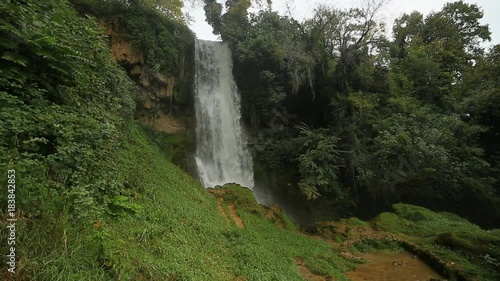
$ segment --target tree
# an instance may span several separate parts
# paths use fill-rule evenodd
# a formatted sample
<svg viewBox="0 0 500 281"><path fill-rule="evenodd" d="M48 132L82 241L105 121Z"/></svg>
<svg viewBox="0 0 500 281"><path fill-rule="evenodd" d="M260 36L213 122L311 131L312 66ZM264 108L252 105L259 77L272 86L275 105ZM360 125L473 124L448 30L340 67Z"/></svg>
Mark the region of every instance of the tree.
<svg viewBox="0 0 500 281"><path fill-rule="evenodd" d="M221 18L222 14L222 5L216 2L216 0L204 0L205 3L204 8L207 23L211 26L212 26L214 35L215 34L220 34L222 26Z"/></svg>
<svg viewBox="0 0 500 281"><path fill-rule="evenodd" d="M481 55L483 51L479 44L480 41L489 40L490 33L487 25L481 25L479 21L483 15L477 5L467 4L462 1L446 4L441 11L428 15L424 21L422 15L417 12L403 16L395 21L394 30L396 53L394 63L398 68L404 72L409 81L413 81L413 95L419 99L438 106L445 110L450 110L453 105L451 94L453 85L459 82L463 75Z"/></svg>
<svg viewBox="0 0 500 281"><path fill-rule="evenodd" d="M331 9L326 6L319 6L315 11L314 17L306 23L309 32L313 40L321 41L322 47L326 49L329 55L338 60L336 66L339 86L342 90L346 90L350 87L351 75L355 70L357 63L357 53L361 50L373 51L376 43L382 40L383 25L377 24L374 18L377 13L387 1L368 1L365 7L361 8L354 8L346 11Z"/></svg>
<svg viewBox="0 0 500 281"><path fill-rule="evenodd" d="M431 199L452 210L461 204L493 212L495 200L493 160L498 150L492 140L497 134L496 117L496 52L484 57L478 42L489 39L488 27L479 23L482 13L478 7L461 1L445 5L442 10L425 17L417 12L403 15L393 24L394 40L383 37L383 24L376 21L376 14L386 1L370 1L362 8L342 10L321 6L317 8L313 17L302 23L269 11L248 14L248 1L231 1L226 4L226 13L219 4L212 5L213 23L233 52L234 76L241 92L244 117L261 134L255 150L259 164L274 170L286 169L289 175L286 182L297 182L292 187L312 204L347 206L376 198L377 202L388 203L401 200L427 204Z"/></svg>
<svg viewBox="0 0 500 281"><path fill-rule="evenodd" d="M482 49L479 44L487 40L490 41L491 39L488 25L481 25L479 21L483 18L483 13L476 4L468 4L462 1L446 3L442 10L436 16L445 18L447 21L453 28L455 32L447 35L457 36L463 50L468 54L474 56L482 54ZM445 32L449 29L441 29L441 32ZM434 18L432 15L428 21Z"/></svg>
<svg viewBox="0 0 500 281"><path fill-rule="evenodd" d="M463 76L460 86L460 90L455 92L456 100L459 101L456 105L457 110L465 120L482 126L487 129L480 134L480 142L485 151L486 159L494 168L493 174L496 179L496 186L497 192L500 192L500 179L498 170L500 169L500 148L498 140L500 136L500 81L498 74L500 71L500 45L495 45L491 49L482 59L478 60L476 64L468 71Z"/></svg>

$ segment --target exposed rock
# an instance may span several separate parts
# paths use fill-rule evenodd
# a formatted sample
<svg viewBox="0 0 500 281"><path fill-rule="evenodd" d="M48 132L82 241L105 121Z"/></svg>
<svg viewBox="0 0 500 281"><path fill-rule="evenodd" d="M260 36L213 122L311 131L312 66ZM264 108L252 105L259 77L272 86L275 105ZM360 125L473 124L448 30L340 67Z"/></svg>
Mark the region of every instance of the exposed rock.
<svg viewBox="0 0 500 281"><path fill-rule="evenodd" d="M143 68L142 65L136 64L138 65L134 65L130 71L130 74L134 76L139 75L143 72Z"/></svg>
<svg viewBox="0 0 500 281"><path fill-rule="evenodd" d="M393 261L392 264L394 266L405 266L404 260L403 262L396 261Z"/></svg>
<svg viewBox="0 0 500 281"><path fill-rule="evenodd" d="M186 126L182 120L172 115L172 102L176 81L176 77L168 77L160 73L153 71L145 62L144 56L143 52L136 50L130 40L126 30L120 27L114 22L103 22L100 24L105 27L108 36L111 49L111 56L128 71L129 76L136 81L140 89L137 99L138 104L137 111L137 117L142 123L152 127L157 130L169 133L173 133L185 130Z"/></svg>
<svg viewBox="0 0 500 281"><path fill-rule="evenodd" d="M127 34L125 30L113 22L101 22L101 25L106 28L106 32L109 38L110 45L112 53L111 54L114 59L120 64L124 64L125 63L131 65L138 64L145 65L144 55L142 52L138 52L134 50L132 43L129 39Z"/></svg>
<svg viewBox="0 0 500 281"><path fill-rule="evenodd" d="M120 63L121 62L126 62L132 64L141 63L139 64L144 64L144 57L142 53L137 53L132 51L132 43L130 42L119 40L112 40L111 47L112 52L112 56Z"/></svg>
<svg viewBox="0 0 500 281"><path fill-rule="evenodd" d="M170 116L162 112L154 111L155 110L145 108L138 113L138 120L142 123L155 129L155 130L167 133L175 133L180 132L185 130L185 125L178 119Z"/></svg>
<svg viewBox="0 0 500 281"><path fill-rule="evenodd" d="M277 205L273 204L269 206L261 205L263 212L265 218L278 226L282 228L286 228L287 223L284 219L284 213L282 209Z"/></svg>

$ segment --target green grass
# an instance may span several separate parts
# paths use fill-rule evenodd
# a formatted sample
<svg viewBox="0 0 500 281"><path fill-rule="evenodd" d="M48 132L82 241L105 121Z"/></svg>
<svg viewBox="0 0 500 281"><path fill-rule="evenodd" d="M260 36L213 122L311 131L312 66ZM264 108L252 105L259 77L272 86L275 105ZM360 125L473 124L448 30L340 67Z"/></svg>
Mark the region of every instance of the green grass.
<svg viewBox="0 0 500 281"><path fill-rule="evenodd" d="M249 280L302 280L296 268L295 258L299 256L304 258L305 262L313 271L327 275L337 276L342 281L341 272L352 268L351 264L334 253L328 244L307 237L292 230L280 228L262 216L261 210L250 191L234 193L232 200L236 202L238 215L243 219L246 228L240 229L233 224L229 225L218 212L216 199L201 187L199 183L166 160L138 126L131 126L120 161L124 175L130 177L140 195L135 202L143 206L143 211L139 214L127 216L105 224L102 231L106 262L111 276L124 280L231 280L236 276L245 276Z"/></svg>
<svg viewBox="0 0 500 281"><path fill-rule="evenodd" d="M109 266L113 268L113 274L124 280L171 280L230 280L231 274L228 268L229 260L228 249L217 239L226 228L225 220L217 213L215 200L195 181L167 160L157 146L153 145L138 126L131 126L120 160L120 171L131 178L140 195L136 202L144 208L140 214L132 215L107 223L103 229L105 253Z"/></svg>
<svg viewBox="0 0 500 281"><path fill-rule="evenodd" d="M227 234L233 253L233 259L236 263L237 274L246 276L251 280L302 280L295 269L295 257L302 257L311 271L317 274L334 276L338 280L347 280L340 273L354 268L354 264L339 256L328 244L311 238L297 232L295 227L285 215L281 213L285 220L283 227L279 227L272 221L265 219L261 208L257 204L250 190L234 185L226 185L223 189L228 190L223 196L225 202L236 203L238 216L242 219L245 225L244 229L235 229Z"/></svg>
<svg viewBox="0 0 500 281"><path fill-rule="evenodd" d="M18 221L19 255L18 273L15 277L5 274L0 276L2 280L65 280L159 280L163 281L188 280L233 280L237 275L255 281L278 280L303 280L296 267L296 258L301 257L312 272L333 276L338 280L346 280L341 273L353 268L354 264L336 254L328 244L301 234L284 214L277 214L280 221L286 221L284 228L264 218L261 206L257 205L252 193L239 187L228 188L234 191L231 200L236 203L238 214L242 219L245 226L242 230L233 223L229 225L218 211L216 198L205 190L198 182L169 161L167 156L138 124L133 123L128 126L125 139L115 163L119 168L117 177L126 183L122 194L112 201L108 217L88 224L73 223L60 214L50 214L37 218L23 218ZM7 234L3 224L0 233L4 238Z"/></svg>
<svg viewBox="0 0 500 281"><path fill-rule="evenodd" d="M234 184L225 186L211 194L195 180L169 161L169 155L158 146L158 142L138 124L132 123L127 127L126 138L121 145L121 151L116 160L118 176L125 183L122 195L111 201L109 216L91 224L71 223L63 214L45 214L37 218L20 217L18 224L18 275L14 278L4 272L0 280L169 280L233 280L238 276L251 280L303 280L297 269L296 258L301 257L308 268L315 273L333 277L337 280L347 280L341 273L353 269L356 264L342 257L326 243L302 234L283 212L274 210L273 217L267 218L262 207L257 204L251 191ZM338 224L326 224L331 239L339 238L337 226L345 226L348 235L356 235L355 229L373 228L400 235L437 259L449 264L451 280L499 280L500 230L486 231L453 214L432 212L424 208L396 203L393 212L382 213L369 223L355 218L342 219ZM238 228L234 222L228 223L217 210L216 196L223 199L222 206L229 218L229 204L235 204L237 215L243 220L244 228ZM397 243L362 241L359 245L353 246L353 250L369 251L382 248L399 249ZM3 223L0 233L5 238L7 233Z"/></svg>
<svg viewBox="0 0 500 281"><path fill-rule="evenodd" d="M162 153L164 153L169 161L175 164L180 165L184 165L185 156L190 154L190 152L194 150L195 140L195 136L193 132L187 130L175 133L168 133L154 130L153 128L146 126L141 126L143 131L146 135L149 141L158 147Z"/></svg>
<svg viewBox="0 0 500 281"><path fill-rule="evenodd" d="M346 223L350 224L348 225L359 226L369 226L369 223L361 220L355 217L352 217L345 219Z"/></svg>
<svg viewBox="0 0 500 281"><path fill-rule="evenodd" d="M352 248L349 249L353 252L361 252L363 253L376 251L381 250L386 251L391 253L404 251L403 247L399 243L395 241L381 240L363 240L350 247Z"/></svg>
<svg viewBox="0 0 500 281"><path fill-rule="evenodd" d="M0 280L51 280L55 281L78 280L109 280L107 273L100 265L98 261L100 254L100 244L97 235L98 233L87 227L80 227L76 225L70 226L64 226L60 217L51 219L45 218L30 219L21 217L16 224L16 252L17 260L16 275L8 273L6 268L2 268L0 275ZM2 237L7 237L4 226L2 225L1 233Z"/></svg>

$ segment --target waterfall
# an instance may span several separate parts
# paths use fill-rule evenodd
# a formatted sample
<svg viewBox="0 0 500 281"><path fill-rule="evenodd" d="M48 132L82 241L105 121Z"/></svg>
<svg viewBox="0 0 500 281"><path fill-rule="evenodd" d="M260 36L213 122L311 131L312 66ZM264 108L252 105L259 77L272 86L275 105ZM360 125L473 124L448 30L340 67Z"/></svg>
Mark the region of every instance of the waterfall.
<svg viewBox="0 0 500 281"><path fill-rule="evenodd" d="M205 187L212 187L234 182L249 188L253 188L254 184L252 162L251 156L246 147L247 142L240 123L240 100L237 88L232 75L232 62L230 49L225 43L212 41L196 40L195 45L195 97L197 148L195 157L200 178Z"/></svg>

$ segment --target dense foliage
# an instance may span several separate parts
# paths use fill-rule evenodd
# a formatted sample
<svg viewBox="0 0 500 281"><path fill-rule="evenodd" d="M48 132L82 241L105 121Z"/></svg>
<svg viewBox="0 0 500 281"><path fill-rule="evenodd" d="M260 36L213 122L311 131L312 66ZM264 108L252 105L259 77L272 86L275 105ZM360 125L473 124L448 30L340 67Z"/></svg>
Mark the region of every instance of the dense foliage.
<svg viewBox="0 0 500 281"><path fill-rule="evenodd" d="M489 27L479 22L483 14L478 6L460 1L446 4L442 10L425 16L417 12L403 15L394 22L392 38L385 38L384 25L375 20L377 12L383 7L383 1L367 1L365 7L342 10L320 5L312 18L300 23L293 19L268 10L248 13L249 1L227 1L225 7L212 1L205 1L208 21L233 50L234 72L242 97L244 120L260 134L255 148L258 164L276 171L293 170L292 187L314 202L325 202L342 207L358 205L353 211L361 211L366 203L388 207L391 202L403 201L459 212L491 227L500 218L498 170L498 123L499 99L498 45L486 51L481 43L490 39ZM490 218L484 218L484 213L490 214Z"/></svg>
<svg viewBox="0 0 500 281"><path fill-rule="evenodd" d="M132 98L134 87L123 70L112 61L105 40L105 36L94 20L79 17L66 1L31 1L20 3L16 1L2 1L1 6L1 37L8 39L1 42L0 119L0 144L2 169L15 169L18 177L18 203L28 216L45 216L50 217L64 213L72 216L94 218L105 211L107 205L118 195L123 185L115 176L116 171L112 164L114 155L119 147L121 136L121 128L126 120L132 117L135 104ZM2 210L6 209L6 201L2 198Z"/></svg>
<svg viewBox="0 0 500 281"><path fill-rule="evenodd" d="M105 221L116 222L116 218L141 212L142 208L136 201L141 191L140 168L128 169L124 159L130 154L142 155L140 151L126 150L127 129L133 121L136 105L137 87L122 67L113 60L104 28L95 18L77 13L72 4L65 0L29 1L6 0L0 2L0 168L3 174L12 169L16 171L16 227L17 243L13 245L3 239L0 247L5 254L11 245L16 247L16 274L10 274L4 261L0 275L1 280L116 280L116 268L108 262L110 258L106 243L107 232L101 228ZM180 72L179 56L193 36L180 19L167 16L164 9L157 10L152 4L128 4L122 1L99 1L100 6L92 6L98 2L87 1L94 12L106 7L115 12L120 11L129 16L126 27L132 30L129 35L139 52L148 54L147 63L151 63L153 69L166 74L176 74ZM10 218L6 193L0 200L2 221L0 233L5 239L9 236L6 218ZM134 30L133 24L140 24Z"/></svg>

